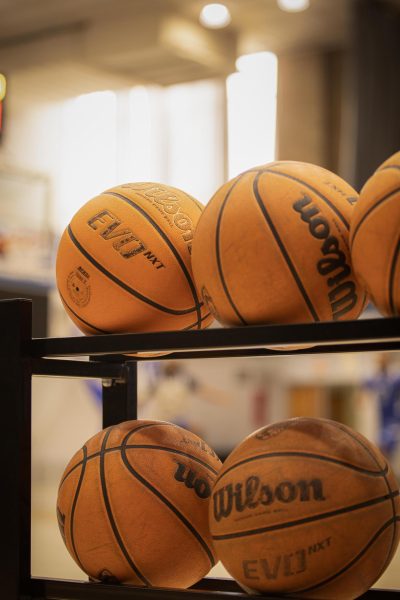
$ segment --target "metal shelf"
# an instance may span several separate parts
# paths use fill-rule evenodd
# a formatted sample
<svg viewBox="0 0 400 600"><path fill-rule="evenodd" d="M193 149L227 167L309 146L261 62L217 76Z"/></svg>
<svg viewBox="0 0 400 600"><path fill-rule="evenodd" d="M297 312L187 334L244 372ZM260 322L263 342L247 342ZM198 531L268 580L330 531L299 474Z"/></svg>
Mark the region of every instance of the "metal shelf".
<svg viewBox="0 0 400 600"><path fill-rule="evenodd" d="M127 586L56 580L32 579L32 598L39 600L47 599L58 600L113 600L125 599L146 600L247 600L252 597L245 593L233 580L206 578L188 590L160 588L138 588ZM379 589L372 589L362 596L359 600L379 600L382 596L388 600L397 596L399 592ZM283 596L275 595L257 595L257 600L282 600ZM293 596L286 595L284 600L290 600Z"/></svg>
<svg viewBox="0 0 400 600"><path fill-rule="evenodd" d="M0 300L0 372L3 430L0 440L0 455L3 461L2 474L3 492L0 497L0 513L5 516L0 544L0 559L1 598L5 600L116 600L124 598L134 598L138 600L161 600L243 599L248 597L233 580L205 578L188 590L148 588L48 579L32 578L30 574L31 529L31 375L42 376L98 378L103 380L103 427L137 417L137 361L150 358L127 356L123 354L137 352L168 352L162 356L153 356L151 360L229 357L270 356L343 352L400 351L400 319L395 318L306 324L254 326L196 331L179 331L142 334L122 334L81 337L32 339L32 305L28 299ZM398 596L399 591L372 589L361 597L365 599ZM281 347L300 344L310 344L313 346L295 350ZM278 600L276 595L259 595L260 600Z"/></svg>
<svg viewBox="0 0 400 600"><path fill-rule="evenodd" d="M171 352L177 358L183 358L225 356L248 356L252 353L266 355L287 354L288 350L278 350L284 345L311 344L315 347L289 351L291 353L352 352L378 350L396 350L400 348L400 318L379 318L354 321L345 321L299 324L254 326L186 331L173 331L150 333L99 335L87 337L50 338L34 339L27 345L26 352L33 357L77 356L93 356L110 355L137 352ZM153 357L158 360L164 357Z"/></svg>

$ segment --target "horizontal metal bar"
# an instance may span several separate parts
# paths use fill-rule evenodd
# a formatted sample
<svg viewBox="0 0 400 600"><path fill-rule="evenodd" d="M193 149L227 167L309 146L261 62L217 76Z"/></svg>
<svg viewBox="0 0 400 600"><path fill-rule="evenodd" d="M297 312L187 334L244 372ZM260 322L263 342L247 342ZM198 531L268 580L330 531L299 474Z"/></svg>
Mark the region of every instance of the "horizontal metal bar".
<svg viewBox="0 0 400 600"><path fill-rule="evenodd" d="M232 580L207 578L203 579L197 584L189 589L155 588L144 588L121 585L58 580L31 578L31 598L37 600L114 600L121 598L140 600L224 600L248 600L249 596ZM360 600L378 600L382 598L393 598L399 596L399 590L371 589L360 597ZM281 600L283 596L269 595L257 595L257 600ZM294 597L285 594L287 600Z"/></svg>
<svg viewBox="0 0 400 600"><path fill-rule="evenodd" d="M298 349L292 348L263 349L261 348L234 350L229 349L221 350L188 351L174 352L159 356L140 357L137 361L149 361L193 359L249 357L270 357L300 355L336 354L341 353L345 353L396 351L400 350L400 342L374 342L358 344L346 344L318 345L307 348L302 348Z"/></svg>
<svg viewBox="0 0 400 600"><path fill-rule="evenodd" d="M205 577L191 587L191 589L213 591L217 590L223 592L233 592L243 594L243 589L239 587L238 583L233 579L219 578Z"/></svg>
<svg viewBox="0 0 400 600"><path fill-rule="evenodd" d="M387 600L391 600L393 598L399 598L399 590L395 589L388 589L374 588L369 590L364 594L357 599L360 600L380 600L380 598L387 598Z"/></svg>
<svg viewBox="0 0 400 600"><path fill-rule="evenodd" d="M312 344L320 345L351 344L356 348L359 344L398 343L400 349L400 318L380 318L345 321L282 325L272 325L209 329L200 331L176 331L145 333L100 335L84 337L54 338L39 338L31 341L25 351L32 357L51 356L94 355L160 351L203 351L232 349L241 350L291 344Z"/></svg>
<svg viewBox="0 0 400 600"><path fill-rule="evenodd" d="M249 596L232 580L216 579L205 579L189 589L161 588L145 588L122 585L45 579L31 578L31 598L37 600L113 600L120 599L151 600L203 600L207 599L222 600L248 600ZM269 595L258 595L257 600L281 600L281 596ZM284 596L289 600L291 596Z"/></svg>
<svg viewBox="0 0 400 600"><path fill-rule="evenodd" d="M101 362L54 359L31 359L32 374L36 376L65 377L77 377L89 379L112 379L120 381L125 381L126 372L126 368L124 364L110 363L102 361Z"/></svg>

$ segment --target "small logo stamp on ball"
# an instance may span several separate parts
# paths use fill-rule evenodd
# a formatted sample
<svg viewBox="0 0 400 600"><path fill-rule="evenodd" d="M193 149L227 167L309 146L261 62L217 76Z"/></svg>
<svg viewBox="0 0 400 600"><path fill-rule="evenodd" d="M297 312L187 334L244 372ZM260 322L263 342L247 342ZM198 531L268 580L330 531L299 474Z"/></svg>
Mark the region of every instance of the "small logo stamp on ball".
<svg viewBox="0 0 400 600"><path fill-rule="evenodd" d="M70 297L75 304L80 307L85 307L89 303L91 295L91 290L89 282L89 275L83 268L79 266L75 270L70 272L67 279L67 286Z"/></svg>

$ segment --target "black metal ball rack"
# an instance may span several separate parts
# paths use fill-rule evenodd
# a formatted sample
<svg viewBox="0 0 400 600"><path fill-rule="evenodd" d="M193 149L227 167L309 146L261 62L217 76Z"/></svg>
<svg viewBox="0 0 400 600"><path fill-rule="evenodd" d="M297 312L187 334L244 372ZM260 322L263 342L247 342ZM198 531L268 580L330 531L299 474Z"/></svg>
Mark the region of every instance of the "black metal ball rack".
<svg viewBox="0 0 400 600"><path fill-rule="evenodd" d="M37 578L31 576L31 377L37 375L46 376L96 378L103 380L103 427L137 417L137 360L123 354L131 352L170 352L151 360L223 357L273 356L281 354L309 354L400 350L400 319L395 318L304 324L255 326L197 331L164 332L143 334L120 334L83 337L32 339L32 303L27 299L0 300L0 366L2 433L0 437L2 483L0 492L2 528L0 539L0 599L7 600L51 599L56 600L117 600L125 598L144 600L236 600L249 598L233 580L206 578L188 590L157 588L141 588L121 585ZM397 597L400 593L396 590L371 589L361 598ZM310 343L314 346L294 351L274 350L270 347ZM273 600L279 596L263 595L260 600Z"/></svg>

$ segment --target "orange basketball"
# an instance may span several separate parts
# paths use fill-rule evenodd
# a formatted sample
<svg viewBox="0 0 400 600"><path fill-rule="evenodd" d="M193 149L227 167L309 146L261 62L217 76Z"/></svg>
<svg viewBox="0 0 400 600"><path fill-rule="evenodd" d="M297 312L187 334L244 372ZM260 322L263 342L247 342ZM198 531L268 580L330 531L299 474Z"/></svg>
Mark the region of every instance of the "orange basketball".
<svg viewBox="0 0 400 600"><path fill-rule="evenodd" d="M214 320L200 301L193 282L190 259L193 233L202 210L202 205L186 193L170 186L156 183L128 183L109 189L85 204L74 216L62 236L58 250L56 268L58 290L67 312L76 325L86 334L137 332L203 328Z"/></svg>
<svg viewBox="0 0 400 600"><path fill-rule="evenodd" d="M348 427L330 420L311 418L294 418L262 428L246 438L228 457L215 483L210 504L210 527L217 555L232 576L247 590L329 600L350 600L364 593L382 574L390 562L398 545L400 512L399 488L391 469L381 452L363 436Z"/></svg>
<svg viewBox="0 0 400 600"><path fill-rule="evenodd" d="M353 205L357 199L356 191L338 176L316 165L291 161L281 161L250 169L225 184L218 190L204 210L197 226L193 242L192 265L195 281L200 294L218 320L227 325L238 325L350 319L358 317L364 306L365 294L353 277L348 244L348 236Z"/></svg>
<svg viewBox="0 0 400 600"><path fill-rule="evenodd" d="M128 421L100 432L93 437L75 454L64 471L58 492L57 513L60 530L68 551L82 570L96 580L126 583L143 586L188 587L206 575L215 561L208 525L208 505L212 487L221 464L213 450L195 434L167 422L149 421Z"/></svg>
<svg viewBox="0 0 400 600"><path fill-rule="evenodd" d="M386 316L399 314L400 308L400 263L399 259L400 247L400 150L384 162L375 172L365 184L360 193L359 202L355 208L352 220L350 235L351 251L355 274L364 285L379 311Z"/></svg>

